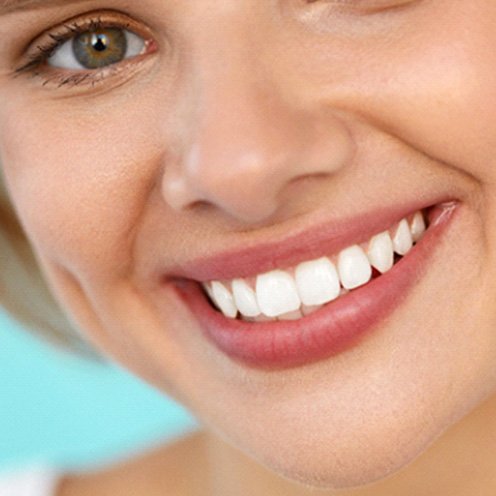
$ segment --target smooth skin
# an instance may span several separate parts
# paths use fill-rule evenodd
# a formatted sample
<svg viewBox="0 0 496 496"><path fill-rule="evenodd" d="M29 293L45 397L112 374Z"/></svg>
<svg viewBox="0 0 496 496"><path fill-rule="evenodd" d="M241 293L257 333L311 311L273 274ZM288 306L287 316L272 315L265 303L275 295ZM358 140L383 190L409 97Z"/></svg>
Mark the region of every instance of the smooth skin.
<svg viewBox="0 0 496 496"><path fill-rule="evenodd" d="M61 489L61 495L139 494L304 496L317 486L328 495L493 495L496 491L496 119L496 5L494 0L372 0L324 1L286 0L88 0L0 15L0 85L0 156L10 193L48 279L63 308L97 348L192 410L206 428L203 432L109 471L68 479ZM330 359L296 368L269 372L249 368L229 359L205 339L195 318L161 277L177 265L224 250L281 237L310 225L421 199L428 204L440 195L460 202L458 215L438 245L429 266L401 307L360 345ZM106 11L124 13L132 31L155 42L149 54L121 63L119 71L93 84L61 85L49 80L57 70L44 67L37 75L13 72L25 59L27 45L42 32L81 14Z"/></svg>

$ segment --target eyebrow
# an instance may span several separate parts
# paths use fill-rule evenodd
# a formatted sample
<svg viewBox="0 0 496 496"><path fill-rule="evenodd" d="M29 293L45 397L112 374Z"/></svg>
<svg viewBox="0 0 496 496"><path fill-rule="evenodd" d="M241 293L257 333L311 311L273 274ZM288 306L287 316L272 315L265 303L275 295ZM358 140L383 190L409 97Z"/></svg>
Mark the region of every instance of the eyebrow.
<svg viewBox="0 0 496 496"><path fill-rule="evenodd" d="M88 0L0 0L0 16L14 12L38 9L48 7L54 7L56 6L74 3L80 3Z"/></svg>

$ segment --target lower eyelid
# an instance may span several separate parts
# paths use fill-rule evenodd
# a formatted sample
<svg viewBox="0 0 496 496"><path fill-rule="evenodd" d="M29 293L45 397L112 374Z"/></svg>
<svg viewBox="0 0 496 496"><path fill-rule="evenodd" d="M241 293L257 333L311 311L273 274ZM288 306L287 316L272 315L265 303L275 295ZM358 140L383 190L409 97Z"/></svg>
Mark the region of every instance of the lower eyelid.
<svg viewBox="0 0 496 496"><path fill-rule="evenodd" d="M131 59L126 59L121 63L109 65L100 69L72 71L53 67L51 71L43 71L33 75L42 79L42 86L48 89L67 88L68 90L80 88L83 95L88 90L92 91L100 88L112 88L121 84L131 78L140 70L144 62L144 58L133 64ZM104 83L108 81L108 85Z"/></svg>

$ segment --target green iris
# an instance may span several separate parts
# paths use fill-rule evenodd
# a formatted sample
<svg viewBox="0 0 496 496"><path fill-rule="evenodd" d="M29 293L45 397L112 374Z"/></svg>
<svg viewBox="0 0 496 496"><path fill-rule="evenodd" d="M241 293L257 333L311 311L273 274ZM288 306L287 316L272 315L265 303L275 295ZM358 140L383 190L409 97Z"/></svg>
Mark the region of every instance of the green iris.
<svg viewBox="0 0 496 496"><path fill-rule="evenodd" d="M72 47L74 55L80 64L87 69L96 69L120 62L125 58L128 46L127 39L124 30L117 28L106 28L82 33L74 38Z"/></svg>

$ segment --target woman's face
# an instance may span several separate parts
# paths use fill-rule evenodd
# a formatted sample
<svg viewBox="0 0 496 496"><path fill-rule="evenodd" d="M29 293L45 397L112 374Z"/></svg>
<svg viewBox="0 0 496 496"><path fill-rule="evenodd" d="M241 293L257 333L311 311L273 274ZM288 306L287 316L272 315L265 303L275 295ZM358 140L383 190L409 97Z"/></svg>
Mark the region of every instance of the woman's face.
<svg viewBox="0 0 496 496"><path fill-rule="evenodd" d="M0 1L0 156L10 193L53 290L74 321L96 346L192 409L203 422L245 452L287 477L322 486L351 486L381 478L410 462L444 431L496 390L496 222L496 3L492 0L353 0L338 2L311 0L140 0L29 1L18 11L15 0ZM343 264L359 265L360 257L347 259L340 251L354 244L368 250L368 239L388 229L394 238L398 223L421 209L432 221L423 239L388 272L341 296L311 315L293 321L243 322L214 313L198 282L244 279L256 289L259 307L293 311L290 279L300 263L329 256L345 279ZM368 269L352 269L347 278L364 278ZM274 269L284 270L261 278L254 277Z"/></svg>

